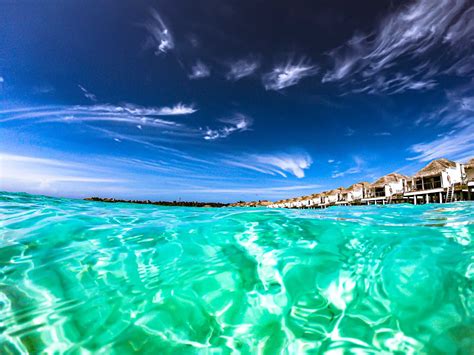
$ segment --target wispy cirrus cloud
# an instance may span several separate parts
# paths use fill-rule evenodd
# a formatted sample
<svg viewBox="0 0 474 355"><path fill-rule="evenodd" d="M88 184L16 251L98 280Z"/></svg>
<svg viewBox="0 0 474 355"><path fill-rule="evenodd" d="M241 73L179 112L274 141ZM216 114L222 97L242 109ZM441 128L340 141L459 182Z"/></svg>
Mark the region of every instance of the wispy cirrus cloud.
<svg viewBox="0 0 474 355"><path fill-rule="evenodd" d="M154 9L150 9L151 18L145 25L149 35L148 41L148 45L152 46L154 50L156 55L162 54L166 53L171 50L174 49L175 45L173 37L170 30L166 25L159 13Z"/></svg>
<svg viewBox="0 0 474 355"><path fill-rule="evenodd" d="M350 127L346 127L344 134L344 136L349 137L354 135L356 131Z"/></svg>
<svg viewBox="0 0 474 355"><path fill-rule="evenodd" d="M236 81L241 79L253 75L257 71L260 66L260 62L258 58L254 57L248 57L236 61L229 64L229 70L225 77L229 80Z"/></svg>
<svg viewBox="0 0 474 355"><path fill-rule="evenodd" d="M324 75L323 82L341 81L354 87L354 91L374 93L380 92L397 93L409 90L428 90L437 85L436 77L446 71L455 72L454 66L463 69L459 73L465 75L474 70L473 58L474 53L472 43L474 37L474 7L469 0L442 0L438 1L418 0L388 15L381 20L374 33L367 35L356 34L343 46L328 53L334 61L334 67ZM433 56L435 50L442 51L439 55ZM441 58L437 62L432 57Z"/></svg>
<svg viewBox="0 0 474 355"><path fill-rule="evenodd" d="M180 126L180 123L159 118L159 116L186 115L198 111L191 105L187 105L180 103L171 107L146 107L130 104L113 105L109 104L81 105L62 105L50 106L28 107L21 107L5 110L0 110L0 122L9 122L7 121L34 119L38 122L87 122L100 121L119 122L137 124L144 126Z"/></svg>
<svg viewBox="0 0 474 355"><path fill-rule="evenodd" d="M191 74L190 72L189 78L194 80L196 79L200 79L208 77L211 75L210 68L205 64L201 61L197 61L192 67L191 70Z"/></svg>
<svg viewBox="0 0 474 355"><path fill-rule="evenodd" d="M242 114L235 114L234 116L226 118L220 120L220 122L225 124L224 126L216 129L206 128L204 131L204 140L213 140L225 138L234 133L239 132L247 131L252 126L253 122L252 118Z"/></svg>
<svg viewBox="0 0 474 355"><path fill-rule="evenodd" d="M304 78L314 76L318 71L318 67L310 63L307 59L303 58L296 60L291 58L277 65L269 72L263 75L262 80L264 86L266 90L273 90L277 91L297 84Z"/></svg>
<svg viewBox="0 0 474 355"><path fill-rule="evenodd" d="M439 158L448 158L463 161L474 156L474 126L470 125L459 129L450 131L440 135L432 141L417 143L410 146L409 151L417 155L416 156L408 158L408 160L416 160L424 162Z"/></svg>
<svg viewBox="0 0 474 355"><path fill-rule="evenodd" d="M359 156L354 156L353 159L353 166L343 171L335 170L332 175L332 178L336 178L343 177L347 175L357 174L362 172L363 169L366 164L365 160Z"/></svg>
<svg viewBox="0 0 474 355"><path fill-rule="evenodd" d="M97 98L96 95L90 92L83 86L79 84L78 85L79 89L81 90L85 97L91 101L96 102L97 102Z"/></svg>
<svg viewBox="0 0 474 355"><path fill-rule="evenodd" d="M198 110L192 105L187 105L180 103L177 104L171 107L163 107L159 109L159 115L188 115L196 112Z"/></svg>
<svg viewBox="0 0 474 355"><path fill-rule="evenodd" d="M207 187L201 188L195 188L188 191L192 192L213 193L224 193L241 195L244 194L263 194L273 196L278 196L290 192L299 191L319 189L322 186L318 184L309 184L307 185L298 185L284 186L262 187L256 187L248 186L233 188L211 188Z"/></svg>
<svg viewBox="0 0 474 355"><path fill-rule="evenodd" d="M165 127L169 128L182 126L181 124L170 120L165 120L157 117L163 115L162 108L152 107L145 107L129 104L119 105L102 104L98 105L60 105L56 106L22 107L17 109L13 109L0 111L0 122L5 122L23 120L35 120L36 123L53 122L73 123L74 122L110 122L134 124L139 124L143 126Z"/></svg>
<svg viewBox="0 0 474 355"><path fill-rule="evenodd" d="M223 160L225 164L251 170L270 175L279 175L286 178L290 174L302 179L305 175L305 170L310 168L313 162L309 154L302 152L304 153L285 153L263 154L247 154L240 157L236 156L230 157Z"/></svg>
<svg viewBox="0 0 474 355"><path fill-rule="evenodd" d="M467 85L452 91L448 91L446 95L446 102L432 112L419 118L416 123L419 125L434 126L442 131L433 140L429 141L421 142L411 145L408 150L416 155L407 159L410 160L427 161L438 158L443 157L462 160L469 157L474 156L474 90L473 81Z"/></svg>
<svg viewBox="0 0 474 355"><path fill-rule="evenodd" d="M123 179L111 178L109 173L102 169L94 167L90 164L75 163L70 160L65 160L55 159L33 156L20 155L0 152L0 163L2 170L0 187L5 190L48 193L52 193L57 192L58 188L65 186L72 189L76 189L82 186L100 185L101 186L126 182Z"/></svg>

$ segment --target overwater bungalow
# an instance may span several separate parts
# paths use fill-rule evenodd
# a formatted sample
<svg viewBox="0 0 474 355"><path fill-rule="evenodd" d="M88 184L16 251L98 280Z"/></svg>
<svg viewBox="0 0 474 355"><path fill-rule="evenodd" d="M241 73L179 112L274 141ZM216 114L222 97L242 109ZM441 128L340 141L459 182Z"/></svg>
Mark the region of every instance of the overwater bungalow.
<svg viewBox="0 0 474 355"><path fill-rule="evenodd" d="M309 208L311 203L312 199L311 195L307 195L309 196L303 196L302 199L301 204L302 204L301 208Z"/></svg>
<svg viewBox="0 0 474 355"><path fill-rule="evenodd" d="M368 204L379 204L392 203L394 199L399 197L402 198L402 195L405 190L408 177L405 176L398 173L391 173L380 178L370 186L367 190L367 195L362 200L363 203Z"/></svg>
<svg viewBox="0 0 474 355"><path fill-rule="evenodd" d="M474 157L463 165L446 159L438 159L432 161L412 177L408 177L398 173L391 173L380 178L372 184L365 182L356 183L346 188L340 188L310 195L278 201L269 205L269 207L280 208L326 208L330 206L337 205L378 204L409 202L416 204L423 203L437 203L450 202L474 199ZM268 201L259 201L259 205L266 205Z"/></svg>
<svg viewBox="0 0 474 355"><path fill-rule="evenodd" d="M461 187L462 181L462 169L460 164L446 159L438 159L432 161L413 176L408 182L406 191L403 195L415 204L435 202L441 203L454 201L461 192L456 192L456 186Z"/></svg>
<svg viewBox="0 0 474 355"><path fill-rule="evenodd" d="M280 204L280 208L288 208L289 206L289 199L283 199L285 200L281 200L279 206Z"/></svg>
<svg viewBox="0 0 474 355"><path fill-rule="evenodd" d="M304 199L303 197L298 197L294 199L293 209L294 208L302 208Z"/></svg>
<svg viewBox="0 0 474 355"><path fill-rule="evenodd" d="M467 195L468 200L472 200L474 197L474 157L467 162L467 163L463 164L463 183L466 185Z"/></svg>
<svg viewBox="0 0 474 355"><path fill-rule="evenodd" d="M348 204L352 204L356 203L361 202L362 199L366 197L368 189L370 188L370 183L366 182L360 182L354 184L350 186L342 192L342 200Z"/></svg>
<svg viewBox="0 0 474 355"><path fill-rule="evenodd" d="M343 190L344 192L344 188L343 187L339 187L339 188L325 192L326 199L324 204L327 206L335 204L340 200L340 195Z"/></svg>
<svg viewBox="0 0 474 355"><path fill-rule="evenodd" d="M319 193L315 194L310 195L310 202L309 207L312 208L318 208L321 203L321 194Z"/></svg>
<svg viewBox="0 0 474 355"><path fill-rule="evenodd" d="M338 189L339 191L337 197L337 201L334 203L337 205L349 205L349 203L347 200L348 195L348 191L346 188L342 188L342 187Z"/></svg>
<svg viewBox="0 0 474 355"><path fill-rule="evenodd" d="M288 207L286 208L295 208L296 206L297 198L291 198L293 199L289 199L287 203Z"/></svg>

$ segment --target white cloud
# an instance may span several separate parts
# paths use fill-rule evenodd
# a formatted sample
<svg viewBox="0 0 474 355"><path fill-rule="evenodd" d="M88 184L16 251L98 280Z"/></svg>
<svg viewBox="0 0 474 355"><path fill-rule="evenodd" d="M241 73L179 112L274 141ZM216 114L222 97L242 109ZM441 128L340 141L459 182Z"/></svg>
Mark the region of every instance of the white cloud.
<svg viewBox="0 0 474 355"><path fill-rule="evenodd" d="M179 115L190 114L196 111L195 107L185 105L180 103L172 107L146 107L130 104L115 105L107 104L83 105L58 106L22 107L20 108L0 111L0 122L4 122L16 120L29 120L34 119L38 122L64 122L68 123L77 122L107 122L128 123L136 125L173 128L186 127L180 123L160 118L157 116L170 115Z"/></svg>
<svg viewBox="0 0 474 355"><path fill-rule="evenodd" d="M378 136L381 137L385 136L389 136L393 135L389 132L384 131L382 132L378 132L374 133L374 136Z"/></svg>
<svg viewBox="0 0 474 355"><path fill-rule="evenodd" d="M265 90L279 90L298 84L303 78L315 75L318 71L317 67L308 63L308 61L303 58L296 61L290 59L283 63L281 63L274 67L272 71L263 75L262 79Z"/></svg>
<svg viewBox="0 0 474 355"><path fill-rule="evenodd" d="M409 147L409 151L417 155L408 159L409 160L427 161L442 157L458 160L474 156L474 88L471 83L466 86L447 93L446 102L429 114L421 117L417 120L416 124L433 125L443 132L431 141L415 143Z"/></svg>
<svg viewBox="0 0 474 355"><path fill-rule="evenodd" d="M442 135L434 140L427 142L417 143L411 146L408 150L417 155L413 157L407 159L409 160L416 160L424 162L439 158L446 158L463 161L474 156L474 125L470 125Z"/></svg>
<svg viewBox="0 0 474 355"><path fill-rule="evenodd" d="M220 128L215 129L207 128L204 133L204 140L214 140L228 137L231 133L247 131L254 121L249 117L242 114L237 114L228 118L222 119L219 121L227 125Z"/></svg>
<svg viewBox="0 0 474 355"><path fill-rule="evenodd" d="M228 165L235 166L255 171L266 174L273 175L277 174L287 178L289 172L290 173L298 178L303 178L305 175L305 170L310 168L312 161L311 157L306 153L278 153L274 154L249 154L242 157L238 157L234 156L224 160L223 162Z"/></svg>
<svg viewBox="0 0 474 355"><path fill-rule="evenodd" d="M365 162L364 159L358 156L354 156L353 158L354 166L351 167L346 170L341 172L339 171L334 171L332 175L333 178L337 178L342 177L346 175L356 174L361 173L364 166L365 166Z"/></svg>
<svg viewBox="0 0 474 355"><path fill-rule="evenodd" d="M417 0L382 19L374 33L369 35L363 35L357 34L343 46L329 53L334 60L334 68L326 73L323 78L323 82L340 81L359 87L356 91L396 93L408 90L428 90L436 85L435 77L442 72L441 67L448 65L453 72L455 63L457 68L462 67L463 76L474 70L474 63L461 59L473 56L472 43L474 35L474 6L469 5L470 0ZM432 52L444 48L441 60L436 63ZM397 71L396 66L404 62L403 71ZM426 58L426 62L417 65L411 61L421 61Z"/></svg>
<svg viewBox="0 0 474 355"><path fill-rule="evenodd" d="M322 187L318 184L311 184L307 185L298 185L286 186L264 187L251 187L229 188L197 188L188 191L191 192L214 193L246 194L277 194L284 193L290 191L295 191L312 190Z"/></svg>
<svg viewBox="0 0 474 355"><path fill-rule="evenodd" d="M345 136L350 137L348 136L353 136L355 134L355 130L350 127L346 127L344 135Z"/></svg>
<svg viewBox="0 0 474 355"><path fill-rule="evenodd" d="M197 109L195 109L193 105L187 105L180 103L179 103L171 107L164 107L159 109L159 115L186 115L191 114L197 111Z"/></svg>
<svg viewBox="0 0 474 355"><path fill-rule="evenodd" d="M81 90L86 98L94 102L98 101L97 100L97 99L96 95L95 95L90 92L84 87L82 85L78 84L79 89Z"/></svg>
<svg viewBox="0 0 474 355"><path fill-rule="evenodd" d="M0 188L13 191L23 191L35 193L56 193L60 187L67 186L68 189L76 189L81 184L85 184L88 186L92 184L107 185L124 182L126 180L112 178L106 173L97 173L90 164L83 164L72 162L69 160L60 160L40 157L20 155L0 152L0 163L1 177Z"/></svg>
<svg viewBox="0 0 474 355"><path fill-rule="evenodd" d="M472 81L465 86L459 87L454 90L448 91L446 93L446 100L440 104L431 112L422 116L416 120L416 124L433 125L455 128L472 124L474 120L474 81Z"/></svg>
<svg viewBox="0 0 474 355"><path fill-rule="evenodd" d="M3 83L5 82L3 81L5 81L3 76L0 76L0 84Z"/></svg>
<svg viewBox="0 0 474 355"><path fill-rule="evenodd" d="M210 70L208 66L202 62L201 61L197 61L195 65L192 67L192 71L190 75L189 76L190 79L200 79L205 78L210 76Z"/></svg>
<svg viewBox="0 0 474 355"><path fill-rule="evenodd" d="M236 81L251 75L255 73L260 66L260 63L258 59L251 57L246 58L242 59L229 64L229 71L226 76L226 79Z"/></svg>
<svg viewBox="0 0 474 355"><path fill-rule="evenodd" d="M158 12L154 8L151 11L151 19L145 26L148 31L149 35L149 41L155 50L155 54L158 55L162 53L165 53L175 48L175 46L173 37L169 29L164 22Z"/></svg>

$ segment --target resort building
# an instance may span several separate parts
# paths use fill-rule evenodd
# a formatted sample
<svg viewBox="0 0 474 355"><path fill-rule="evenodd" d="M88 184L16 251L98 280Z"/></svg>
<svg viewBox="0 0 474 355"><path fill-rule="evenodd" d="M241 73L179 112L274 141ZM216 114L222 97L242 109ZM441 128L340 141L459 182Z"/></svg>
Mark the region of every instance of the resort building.
<svg viewBox="0 0 474 355"><path fill-rule="evenodd" d="M348 204L360 203L362 199L366 197L369 187L370 189L370 184L367 182L360 182L355 184L354 184L349 187L342 192L342 200Z"/></svg>
<svg viewBox="0 0 474 355"><path fill-rule="evenodd" d="M345 188L341 187L333 190L331 190L325 193L326 197L324 204L325 205L327 206L335 204L340 200L340 194L345 190L343 189Z"/></svg>
<svg viewBox="0 0 474 355"><path fill-rule="evenodd" d="M337 205L349 205L349 203L347 200L348 195L348 191L346 188L342 188L342 187L337 190L339 190L337 198L337 201L334 203Z"/></svg>
<svg viewBox="0 0 474 355"><path fill-rule="evenodd" d="M321 194L317 193L319 194L314 194L310 196L310 203L309 207L312 208L316 208L320 206L322 202Z"/></svg>
<svg viewBox="0 0 474 355"><path fill-rule="evenodd" d="M463 164L463 183L466 187L467 193L467 199L470 200L474 198L474 157L467 162L467 163Z"/></svg>
<svg viewBox="0 0 474 355"><path fill-rule="evenodd" d="M406 187L407 181L407 177L398 173L391 173L380 178L370 186L367 190L367 195L362 200L363 203L368 204L380 204L391 203L395 199L401 199Z"/></svg>
<svg viewBox="0 0 474 355"><path fill-rule="evenodd" d="M457 199L457 195L461 193L461 185L463 181L462 176L462 168L460 164L446 159L438 159L431 162L415 174L408 182L406 191L404 195L414 204L436 202L440 203L447 202L451 202Z"/></svg>
<svg viewBox="0 0 474 355"><path fill-rule="evenodd" d="M265 201L258 201L256 205L267 205L273 208L326 208L330 206L337 205L382 204L403 202L416 204L425 203L440 203L474 199L474 157L463 165L447 159L438 159L432 161L410 178L398 173L391 173L380 178L372 184L365 182L356 183L346 188L341 187L333 190L290 199L282 200L272 203Z"/></svg>
<svg viewBox="0 0 474 355"><path fill-rule="evenodd" d="M311 195L307 196L303 196L302 203L302 208L309 208L311 203L312 199Z"/></svg>

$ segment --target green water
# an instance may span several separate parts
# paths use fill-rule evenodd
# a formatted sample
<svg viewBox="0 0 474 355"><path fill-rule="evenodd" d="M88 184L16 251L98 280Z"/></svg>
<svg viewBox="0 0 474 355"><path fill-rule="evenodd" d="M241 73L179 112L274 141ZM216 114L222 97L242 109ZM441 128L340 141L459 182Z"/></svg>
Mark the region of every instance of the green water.
<svg viewBox="0 0 474 355"><path fill-rule="evenodd" d="M136 352L154 354L300 353L355 354L391 353L404 354L473 354L474 338L474 254L471 240L474 232L474 203L417 206L405 205L330 208L326 210L217 209L156 207L151 205L111 204L41 197L23 194L0 193L0 353L99 353L124 354Z"/></svg>

